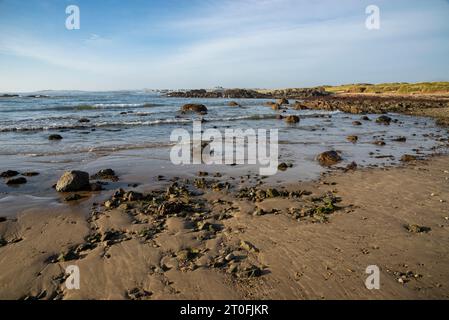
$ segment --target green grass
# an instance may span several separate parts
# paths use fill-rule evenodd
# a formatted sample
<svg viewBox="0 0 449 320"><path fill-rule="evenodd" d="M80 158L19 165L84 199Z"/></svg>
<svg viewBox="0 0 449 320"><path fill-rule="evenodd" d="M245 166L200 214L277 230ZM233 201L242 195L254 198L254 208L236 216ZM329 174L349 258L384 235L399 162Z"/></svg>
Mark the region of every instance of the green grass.
<svg viewBox="0 0 449 320"><path fill-rule="evenodd" d="M326 91L336 93L396 93L400 94L425 93L449 93L449 82L424 82L422 83L416 83L412 84L408 83L394 83L372 84L351 84L336 86L325 86Z"/></svg>

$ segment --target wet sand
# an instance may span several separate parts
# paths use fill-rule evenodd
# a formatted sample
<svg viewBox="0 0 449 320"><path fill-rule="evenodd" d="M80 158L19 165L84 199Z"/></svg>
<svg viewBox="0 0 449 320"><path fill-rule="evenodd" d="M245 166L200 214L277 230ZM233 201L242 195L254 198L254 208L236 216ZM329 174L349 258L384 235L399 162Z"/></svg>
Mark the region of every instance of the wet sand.
<svg viewBox="0 0 449 320"><path fill-rule="evenodd" d="M166 191L169 181L144 192L143 199L116 203L108 208L101 204L112 194L108 193L94 206L91 200L66 206L31 209L0 223L0 234L4 240L0 250L0 299L321 299L447 299L449 282L449 205L449 157L443 155L393 168L374 168L345 172L337 171L324 175L317 181L275 186L277 193L257 177L235 181L211 177L181 180ZM64 284L64 269L69 265L79 266L81 274L81 290L68 290ZM365 286L365 268L376 264L381 270L381 290L368 290ZM411 232L405 227L412 225L425 227L417 232ZM255 192L241 191L241 185L255 187Z"/></svg>

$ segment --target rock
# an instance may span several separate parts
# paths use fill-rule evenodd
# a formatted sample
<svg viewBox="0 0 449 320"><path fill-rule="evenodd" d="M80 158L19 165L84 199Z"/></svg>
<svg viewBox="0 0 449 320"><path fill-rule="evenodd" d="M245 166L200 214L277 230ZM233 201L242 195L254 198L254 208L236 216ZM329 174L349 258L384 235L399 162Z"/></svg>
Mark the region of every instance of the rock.
<svg viewBox="0 0 449 320"><path fill-rule="evenodd" d="M280 110L281 106L278 104L273 104L272 103L271 108L276 111L279 110Z"/></svg>
<svg viewBox="0 0 449 320"><path fill-rule="evenodd" d="M238 273L238 277L241 278L252 278L259 277L262 275L262 271L259 267L252 265L250 266L245 268Z"/></svg>
<svg viewBox="0 0 449 320"><path fill-rule="evenodd" d="M284 118L284 116L280 114L278 114L277 116L276 114L276 119L279 120L283 120Z"/></svg>
<svg viewBox="0 0 449 320"><path fill-rule="evenodd" d="M277 105L281 106L282 105L289 105L289 103L288 99L284 98L280 99L277 100Z"/></svg>
<svg viewBox="0 0 449 320"><path fill-rule="evenodd" d="M28 177L32 177L37 176L41 173L35 172L26 172L21 174L23 175L22 176Z"/></svg>
<svg viewBox="0 0 449 320"><path fill-rule="evenodd" d="M7 220L7 218L5 217L0 217L0 223L8 221Z"/></svg>
<svg viewBox="0 0 449 320"><path fill-rule="evenodd" d="M384 115L380 116L380 117L376 119L376 123L380 124L389 125L390 125L390 124L392 120L390 117Z"/></svg>
<svg viewBox="0 0 449 320"><path fill-rule="evenodd" d="M358 166L356 162L351 162L353 163L348 164L345 169L345 171L352 171L356 170Z"/></svg>
<svg viewBox="0 0 449 320"><path fill-rule="evenodd" d="M402 156L400 160L403 162L407 162L416 161L417 159L417 157L413 155L406 154Z"/></svg>
<svg viewBox="0 0 449 320"><path fill-rule="evenodd" d="M294 115L290 115L285 118L286 123L290 123L293 124L298 123L300 122L300 118L299 117Z"/></svg>
<svg viewBox="0 0 449 320"><path fill-rule="evenodd" d="M191 249L184 249L186 250L182 250L176 253L176 257L181 261L188 261L194 259L198 254L197 250Z"/></svg>
<svg viewBox="0 0 449 320"><path fill-rule="evenodd" d="M275 198L280 196L280 194L278 190L274 189L267 189L266 192L266 197L271 198Z"/></svg>
<svg viewBox="0 0 449 320"><path fill-rule="evenodd" d="M185 104L181 109L182 112L193 112L201 114L207 114L208 110L206 106L201 104Z"/></svg>
<svg viewBox="0 0 449 320"><path fill-rule="evenodd" d="M108 200L104 203L104 207L108 208L109 209L117 207L117 201L113 200Z"/></svg>
<svg viewBox="0 0 449 320"><path fill-rule="evenodd" d="M110 169L104 169L91 176L91 179L108 180L114 181L118 181L119 180L114 170Z"/></svg>
<svg viewBox="0 0 449 320"><path fill-rule="evenodd" d="M80 123L89 123L90 121L90 120L86 118L83 118L78 121Z"/></svg>
<svg viewBox="0 0 449 320"><path fill-rule="evenodd" d="M355 126L360 126L363 124L359 121L354 121L351 123Z"/></svg>
<svg viewBox="0 0 449 320"><path fill-rule="evenodd" d="M427 233L431 231L431 228L417 225L415 224L411 225L406 225L405 228L411 233Z"/></svg>
<svg viewBox="0 0 449 320"><path fill-rule="evenodd" d="M357 143L358 141L358 136L352 135L351 135L347 137L347 140L353 143Z"/></svg>
<svg viewBox="0 0 449 320"><path fill-rule="evenodd" d="M363 121L371 121L369 117L368 116L364 116L360 119Z"/></svg>
<svg viewBox="0 0 449 320"><path fill-rule="evenodd" d="M278 170L282 171L286 171L287 170L289 166L285 163L281 163L280 165L279 163Z"/></svg>
<svg viewBox="0 0 449 320"><path fill-rule="evenodd" d="M19 173L19 172L12 170L8 170L6 171L1 173L0 176L0 177L5 178L9 178L14 177L20 174Z"/></svg>
<svg viewBox="0 0 449 320"><path fill-rule="evenodd" d="M53 134L49 136L48 139L48 140L53 141L58 141L63 139L63 137L61 135L57 134Z"/></svg>
<svg viewBox="0 0 449 320"><path fill-rule="evenodd" d="M130 192L125 193L123 197L123 200L128 201L138 201L142 199L143 199L143 194L141 193L136 192L132 191L128 191Z"/></svg>
<svg viewBox="0 0 449 320"><path fill-rule="evenodd" d="M241 107L239 106L241 105L234 101L232 101L228 103L228 106L235 107Z"/></svg>
<svg viewBox="0 0 449 320"><path fill-rule="evenodd" d="M89 179L89 175L87 172L77 171L70 171L64 173L58 181L55 189L59 192L73 192L77 191L86 190L90 188Z"/></svg>
<svg viewBox="0 0 449 320"><path fill-rule="evenodd" d="M8 185L15 185L26 184L27 182L27 181L24 177L21 177L17 178L10 179L5 183Z"/></svg>
<svg viewBox="0 0 449 320"><path fill-rule="evenodd" d="M249 252L253 252L258 253L259 251L254 245L247 241L242 240L240 243L240 247L245 250Z"/></svg>
<svg viewBox="0 0 449 320"><path fill-rule="evenodd" d="M406 142L407 141L406 137L399 137L394 139L393 140L393 141L398 142Z"/></svg>
<svg viewBox="0 0 449 320"><path fill-rule="evenodd" d="M236 259L236 256L232 253L231 253L229 254L225 257L226 262L227 260L228 262Z"/></svg>
<svg viewBox="0 0 449 320"><path fill-rule="evenodd" d="M342 159L340 155L335 151L328 151L320 154L317 158L318 162L323 166L331 166L336 164L342 161Z"/></svg>

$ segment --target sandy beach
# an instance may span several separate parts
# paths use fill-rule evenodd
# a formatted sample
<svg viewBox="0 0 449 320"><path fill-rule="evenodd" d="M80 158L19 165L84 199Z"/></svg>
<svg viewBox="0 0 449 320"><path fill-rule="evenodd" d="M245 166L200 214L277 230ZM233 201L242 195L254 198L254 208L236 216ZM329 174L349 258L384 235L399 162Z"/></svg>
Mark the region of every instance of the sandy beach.
<svg viewBox="0 0 449 320"><path fill-rule="evenodd" d="M117 203L69 205L62 208L35 209L0 221L0 229L3 245L0 249L0 298L5 299L323 299L447 299L449 280L448 218L449 187L448 156L442 155L392 168L372 168L346 172L336 171L325 174L317 181L272 186L245 181L232 182L229 190L216 186L220 178L206 177L198 189L198 182L180 180L141 194L118 192L111 199ZM381 290L369 290L365 287L366 267L377 264L381 271ZM68 290L64 284L67 265L77 265L81 273L80 290ZM234 188L242 183L255 190Z"/></svg>

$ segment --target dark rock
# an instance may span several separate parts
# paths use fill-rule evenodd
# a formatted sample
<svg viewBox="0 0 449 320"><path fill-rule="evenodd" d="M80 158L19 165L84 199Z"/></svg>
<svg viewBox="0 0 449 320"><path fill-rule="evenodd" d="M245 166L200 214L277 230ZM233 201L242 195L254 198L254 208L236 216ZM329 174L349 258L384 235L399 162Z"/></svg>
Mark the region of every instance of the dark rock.
<svg viewBox="0 0 449 320"><path fill-rule="evenodd" d="M5 217L0 217L0 223L8 221L7 220L7 218Z"/></svg>
<svg viewBox="0 0 449 320"><path fill-rule="evenodd" d="M342 161L342 159L340 155L335 151L326 151L328 152L321 153L317 158L318 162L323 166L331 166L336 164Z"/></svg>
<svg viewBox="0 0 449 320"><path fill-rule="evenodd" d="M86 118L83 118L78 121L80 123L89 123L90 121L90 120Z"/></svg>
<svg viewBox="0 0 449 320"><path fill-rule="evenodd" d="M394 139L393 140L393 141L398 142L406 142L407 141L406 137L399 137Z"/></svg>
<svg viewBox="0 0 449 320"><path fill-rule="evenodd" d="M300 122L300 118L299 117L294 115L290 115L285 118L286 123L295 124Z"/></svg>
<svg viewBox="0 0 449 320"><path fill-rule="evenodd" d="M371 121L369 117L368 116L364 116L360 119L363 121Z"/></svg>
<svg viewBox="0 0 449 320"><path fill-rule="evenodd" d="M0 247L6 246L8 243L7 241L0 236Z"/></svg>
<svg viewBox="0 0 449 320"><path fill-rule="evenodd" d="M89 179L89 175L87 172L77 171L70 171L64 173L58 181L55 189L59 192L72 192L86 190L90 188Z"/></svg>
<svg viewBox="0 0 449 320"><path fill-rule="evenodd" d="M352 171L356 170L358 166L356 162L354 162L350 163L350 164L346 166L345 171Z"/></svg>
<svg viewBox="0 0 449 320"><path fill-rule="evenodd" d="M241 107L239 106L241 105L234 101L232 101L228 103L228 106L235 107Z"/></svg>
<svg viewBox="0 0 449 320"><path fill-rule="evenodd" d="M10 179L5 183L8 185L16 185L25 184L27 183L27 179L23 177L21 177L17 178Z"/></svg>
<svg viewBox="0 0 449 320"><path fill-rule="evenodd" d="M118 181L119 179L116 174L114 170L110 169L104 169L91 176L91 179L108 180L114 181Z"/></svg>
<svg viewBox="0 0 449 320"><path fill-rule="evenodd" d="M185 104L181 109L182 112L193 112L201 114L207 114L208 110L206 106L201 104Z"/></svg>
<svg viewBox="0 0 449 320"><path fill-rule="evenodd" d="M49 136L48 139L52 141L56 141L61 140L64 138L61 135L57 134L53 134Z"/></svg>
<svg viewBox="0 0 449 320"><path fill-rule="evenodd" d="M280 165L279 163L278 170L282 171L286 171L287 170L289 166L285 163L281 163Z"/></svg>
<svg viewBox="0 0 449 320"><path fill-rule="evenodd" d="M358 141L358 136L352 135L351 135L347 137L347 140L353 143L359 142Z"/></svg>
<svg viewBox="0 0 449 320"><path fill-rule="evenodd" d="M12 170L8 170L6 171L1 173L0 176L0 177L5 178L9 178L14 177L20 174L19 173L19 172Z"/></svg>
<svg viewBox="0 0 449 320"><path fill-rule="evenodd" d="M128 201L138 201L142 199L143 199L143 194L141 193L136 192L132 191L128 191L130 192L125 193L123 197L123 200Z"/></svg>
<svg viewBox="0 0 449 320"><path fill-rule="evenodd" d="M26 172L21 174L23 175L21 176L30 177L34 177L39 175L41 173L35 172Z"/></svg>
<svg viewBox="0 0 449 320"><path fill-rule="evenodd" d="M355 126L360 126L363 124L359 121L354 121L351 123Z"/></svg>
<svg viewBox="0 0 449 320"><path fill-rule="evenodd" d="M389 117L385 115L384 115L380 116L380 117L376 119L376 123L381 124L388 125L392 122L392 118Z"/></svg>

